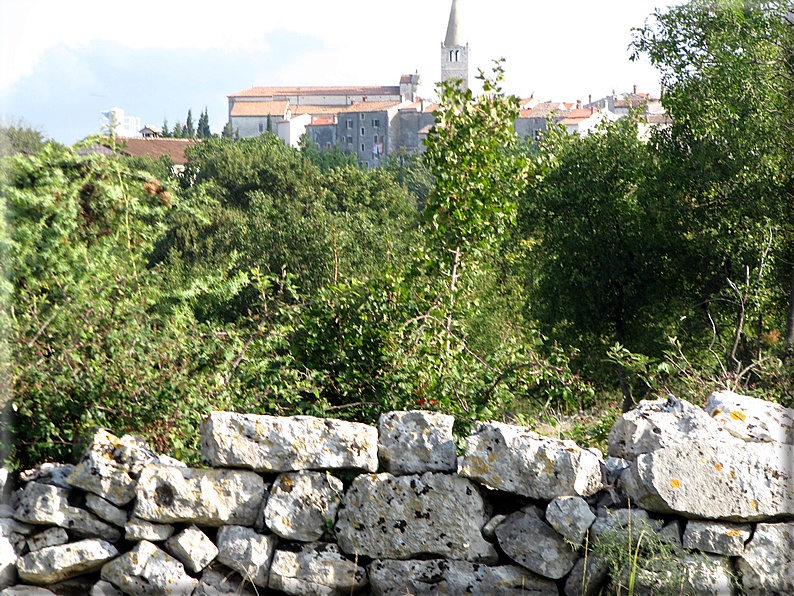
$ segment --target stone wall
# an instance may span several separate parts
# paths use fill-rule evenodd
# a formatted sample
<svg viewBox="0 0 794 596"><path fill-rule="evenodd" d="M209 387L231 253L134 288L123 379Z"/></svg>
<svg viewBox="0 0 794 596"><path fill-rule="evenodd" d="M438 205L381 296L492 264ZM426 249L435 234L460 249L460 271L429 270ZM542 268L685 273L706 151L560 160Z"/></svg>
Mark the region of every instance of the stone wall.
<svg viewBox="0 0 794 596"><path fill-rule="evenodd" d="M596 595L610 578L603 544L620 539L668 544L671 554L667 561L642 561L638 572L617 569L615 581L634 582L635 594L659 594L667 586L676 594L794 594L794 411L763 401L723 391L710 397L704 410L676 398L644 402L616 422L610 434L608 457L570 442L544 437L525 428L494 422L477 424L461 457L456 456L451 417L422 411L384 413L377 428L361 424L302 416L287 418L214 412L201 423L202 456L209 468L192 468L154 452L140 439L98 431L78 466L47 464L21 474L21 487L11 491L7 472L0 476L0 595L184 595L261 594L398 596L439 594L520 595Z"/></svg>

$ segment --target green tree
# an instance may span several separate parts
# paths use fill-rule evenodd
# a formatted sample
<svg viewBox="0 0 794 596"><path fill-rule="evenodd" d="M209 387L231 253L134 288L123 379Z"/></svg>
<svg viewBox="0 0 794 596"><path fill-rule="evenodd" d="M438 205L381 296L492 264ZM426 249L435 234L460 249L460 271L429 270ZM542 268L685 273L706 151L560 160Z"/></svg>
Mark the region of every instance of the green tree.
<svg viewBox="0 0 794 596"><path fill-rule="evenodd" d="M0 124L0 158L16 154L29 155L34 155L44 147L46 141L44 135L39 131L27 125L21 121L7 121Z"/></svg>
<svg viewBox="0 0 794 596"><path fill-rule="evenodd" d="M198 124L197 129L197 137L202 139L211 137L211 134L207 110L205 106L205 110L201 113Z"/></svg>
<svg viewBox="0 0 794 596"><path fill-rule="evenodd" d="M267 119L266 128L266 132L270 133L274 133L274 129L273 120L271 114L268 114Z"/></svg>
<svg viewBox="0 0 794 596"><path fill-rule="evenodd" d="M235 138L235 136L231 121L228 121L225 126L221 134L222 138L231 139Z"/></svg>
<svg viewBox="0 0 794 596"><path fill-rule="evenodd" d="M192 114L192 110L189 109L187 115L186 124L184 128L185 138L194 138L196 134Z"/></svg>
<svg viewBox="0 0 794 596"><path fill-rule="evenodd" d="M167 118L164 118L162 128L162 136L166 138L170 137L171 133L168 126L168 122Z"/></svg>
<svg viewBox="0 0 794 596"><path fill-rule="evenodd" d="M307 135L303 135L299 142L299 148L303 156L307 158L320 169L322 173L327 174L331 169L335 168L356 167L357 163L356 155L349 153L348 154L341 152L337 146L329 151L321 151L317 149L315 143L309 140Z"/></svg>

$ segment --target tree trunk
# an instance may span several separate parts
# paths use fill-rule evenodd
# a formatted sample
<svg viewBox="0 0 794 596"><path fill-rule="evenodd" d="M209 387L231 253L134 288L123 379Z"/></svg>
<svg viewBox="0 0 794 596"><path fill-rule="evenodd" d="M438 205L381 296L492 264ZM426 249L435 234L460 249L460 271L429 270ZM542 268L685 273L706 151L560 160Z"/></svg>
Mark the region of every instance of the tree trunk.
<svg viewBox="0 0 794 596"><path fill-rule="evenodd" d="M792 273L789 297L789 305L787 317L787 325L784 344L785 349L789 349L794 343L794 269Z"/></svg>

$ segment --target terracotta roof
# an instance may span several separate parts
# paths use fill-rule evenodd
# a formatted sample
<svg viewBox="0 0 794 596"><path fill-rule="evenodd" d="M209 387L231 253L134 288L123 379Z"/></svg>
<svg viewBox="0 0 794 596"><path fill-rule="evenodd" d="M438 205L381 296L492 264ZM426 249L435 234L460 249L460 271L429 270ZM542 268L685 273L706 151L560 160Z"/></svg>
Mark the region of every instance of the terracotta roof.
<svg viewBox="0 0 794 596"><path fill-rule="evenodd" d="M559 113L567 115L567 112L571 110L563 104L552 102L544 102L538 104L532 108L520 111L520 118L535 118L542 117L544 118L550 115Z"/></svg>
<svg viewBox="0 0 794 596"><path fill-rule="evenodd" d="M322 126L323 125L331 125L335 124L335 120L334 116L320 116L318 117L313 117L310 125Z"/></svg>
<svg viewBox="0 0 794 596"><path fill-rule="evenodd" d="M293 115L309 114L314 116L325 115L334 115L349 106L346 105L291 105L290 109Z"/></svg>
<svg viewBox="0 0 794 596"><path fill-rule="evenodd" d="M289 105L288 101L284 100L282 101L254 102L235 102L232 107L231 116L273 116L284 116Z"/></svg>
<svg viewBox="0 0 794 596"><path fill-rule="evenodd" d="M400 105L404 102L392 101L388 101L384 102L357 102L339 111L339 113L349 113L370 112L383 111Z"/></svg>
<svg viewBox="0 0 794 596"><path fill-rule="evenodd" d="M318 96L333 95L395 95L399 96L400 92L399 86L341 86L337 87L295 86L289 87L253 87L240 92L229 95L228 97L266 97L296 95L314 95Z"/></svg>
<svg viewBox="0 0 794 596"><path fill-rule="evenodd" d="M560 121L559 124L567 125L570 124L577 124L590 117L598 112L589 108L583 108L579 109L571 110L571 113L567 114L566 118Z"/></svg>
<svg viewBox="0 0 794 596"><path fill-rule="evenodd" d="M196 139L191 139L128 137L116 137L116 142L124 146L119 151L119 153L134 157L149 155L154 159L164 155L168 156L175 165L182 165L186 164L185 152L186 148L200 141ZM94 144L93 146L79 151L81 155L91 153L112 154L112 150L104 144Z"/></svg>

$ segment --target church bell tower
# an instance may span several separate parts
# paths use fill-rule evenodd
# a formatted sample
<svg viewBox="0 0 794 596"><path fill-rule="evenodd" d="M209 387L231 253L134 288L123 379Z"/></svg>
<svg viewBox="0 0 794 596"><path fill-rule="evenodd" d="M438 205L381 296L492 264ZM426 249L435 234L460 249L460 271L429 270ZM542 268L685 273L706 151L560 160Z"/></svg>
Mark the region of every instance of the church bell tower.
<svg viewBox="0 0 794 596"><path fill-rule="evenodd" d="M445 39L441 46L441 82L451 79L462 79L461 88L468 89L469 85L469 70L468 66L469 50L468 43L463 44L460 29L458 6L458 0L453 0Z"/></svg>

